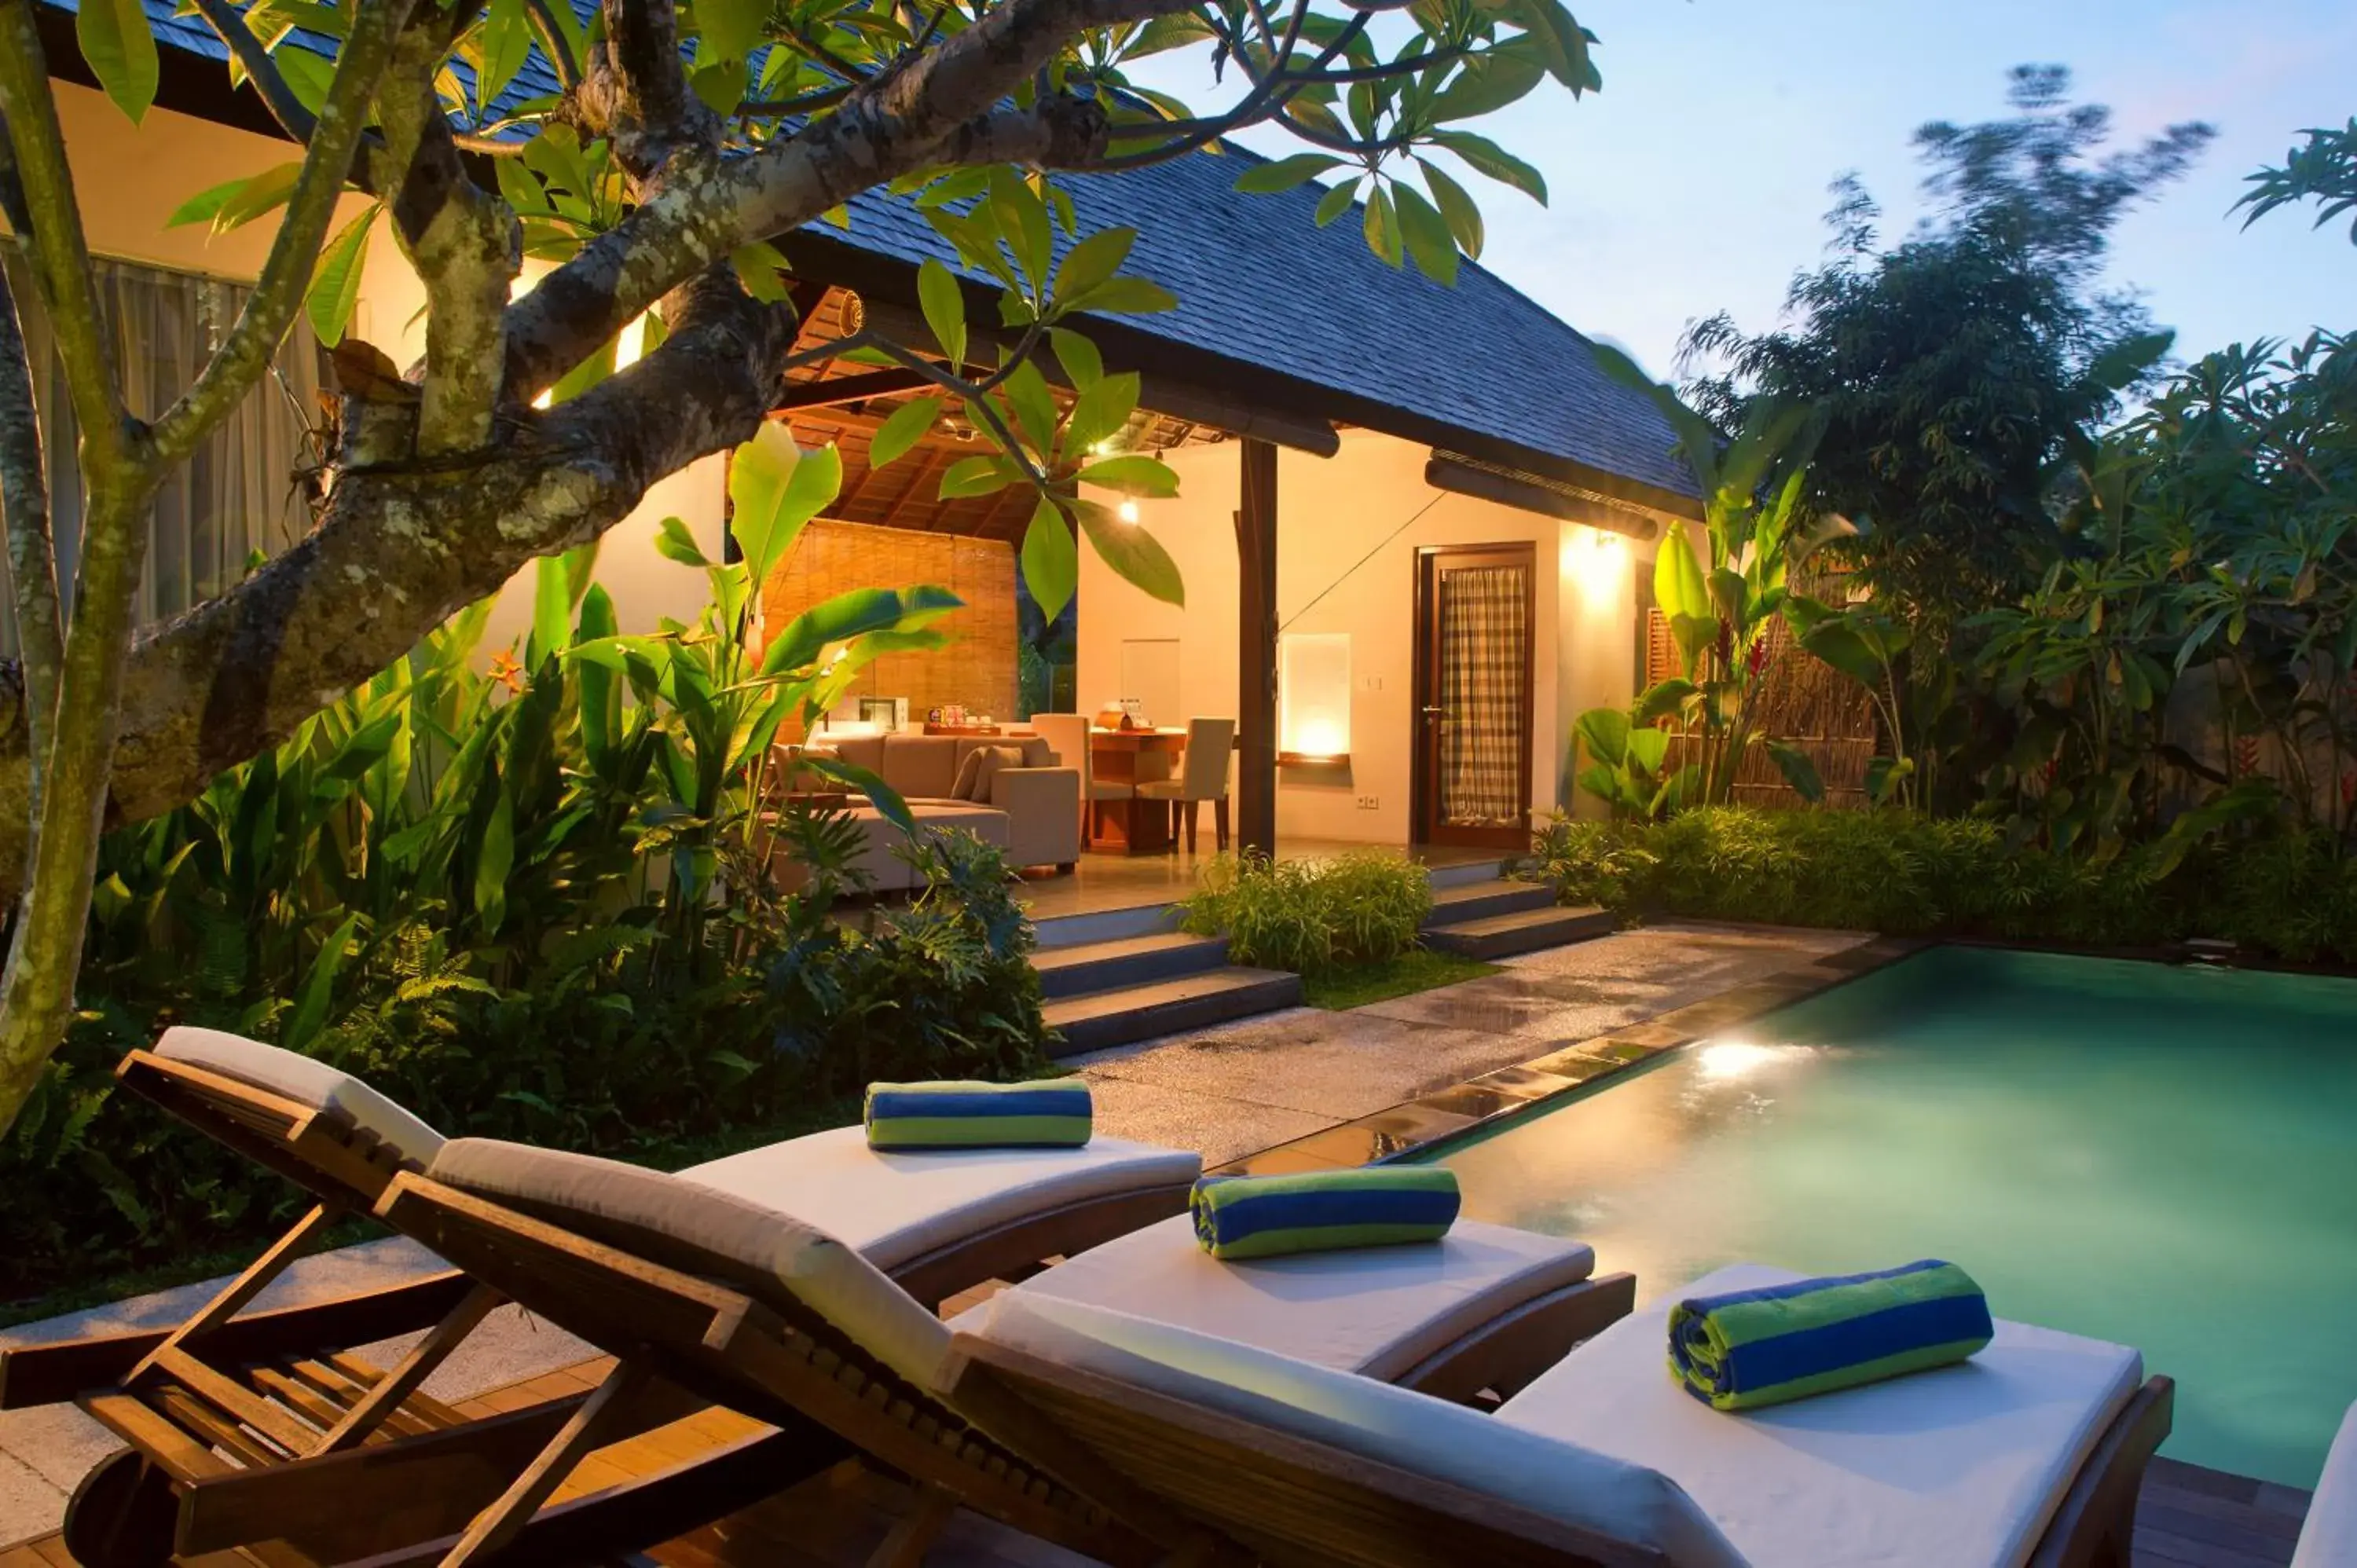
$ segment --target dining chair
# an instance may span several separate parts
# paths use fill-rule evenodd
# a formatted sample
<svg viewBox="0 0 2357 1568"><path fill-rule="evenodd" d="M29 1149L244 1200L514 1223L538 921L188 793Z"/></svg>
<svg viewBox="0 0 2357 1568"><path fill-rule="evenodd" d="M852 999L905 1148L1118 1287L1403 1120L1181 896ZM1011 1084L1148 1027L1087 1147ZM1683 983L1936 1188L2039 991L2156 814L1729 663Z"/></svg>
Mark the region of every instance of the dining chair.
<svg viewBox="0 0 2357 1568"><path fill-rule="evenodd" d="M1140 783L1136 788L1138 798L1164 802L1175 814L1183 807L1187 848L1191 855L1196 850L1199 807L1205 800L1213 802L1216 848L1223 852L1228 846L1230 832L1228 781L1236 723L1234 719L1197 717L1189 721L1182 767L1175 779ZM1172 837L1176 841L1178 822L1174 814Z"/></svg>
<svg viewBox="0 0 2357 1568"><path fill-rule="evenodd" d="M1058 766L1078 768L1081 779L1081 830L1083 847L1095 836L1097 802L1131 799L1134 792L1129 783L1098 781L1094 775L1090 737L1091 721L1086 714L1041 713L1031 715L1032 727L1058 755Z"/></svg>

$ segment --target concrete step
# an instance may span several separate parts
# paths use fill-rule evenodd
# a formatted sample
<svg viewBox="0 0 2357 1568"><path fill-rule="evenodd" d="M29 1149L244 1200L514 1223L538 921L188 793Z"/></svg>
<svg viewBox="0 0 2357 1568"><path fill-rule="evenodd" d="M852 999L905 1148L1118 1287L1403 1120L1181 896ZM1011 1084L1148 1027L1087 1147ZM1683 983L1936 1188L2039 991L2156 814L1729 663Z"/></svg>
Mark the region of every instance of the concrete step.
<svg viewBox="0 0 2357 1568"><path fill-rule="evenodd" d="M1223 967L1195 974L1052 1000L1044 1008L1046 1022L1064 1036L1051 1053L1061 1058L1299 1005L1304 993L1297 974L1243 967Z"/></svg>
<svg viewBox="0 0 2357 1568"><path fill-rule="evenodd" d="M1226 962L1228 943L1225 938L1197 936L1173 931L1040 950L1034 957L1034 966L1040 977L1045 996L1054 999L1164 980L1221 967Z"/></svg>
<svg viewBox="0 0 2357 1568"><path fill-rule="evenodd" d="M1035 919L1038 944L1042 950L1125 940L1173 930L1179 918L1177 904L1166 901L1125 908Z"/></svg>
<svg viewBox="0 0 2357 1568"><path fill-rule="evenodd" d="M1427 881L1435 891L1496 880L1501 875L1503 862L1497 860L1482 860L1466 863L1427 867Z"/></svg>
<svg viewBox="0 0 2357 1568"><path fill-rule="evenodd" d="M1551 908L1556 905L1555 892L1548 885L1508 880L1493 876L1486 880L1435 888L1433 908L1424 923L1427 929L1513 912Z"/></svg>
<svg viewBox="0 0 2357 1568"><path fill-rule="evenodd" d="M1427 947L1477 960L1489 960L1578 942L1610 933L1618 924L1612 913L1597 908L1558 908L1551 905L1544 908L1524 908L1426 928L1421 938Z"/></svg>

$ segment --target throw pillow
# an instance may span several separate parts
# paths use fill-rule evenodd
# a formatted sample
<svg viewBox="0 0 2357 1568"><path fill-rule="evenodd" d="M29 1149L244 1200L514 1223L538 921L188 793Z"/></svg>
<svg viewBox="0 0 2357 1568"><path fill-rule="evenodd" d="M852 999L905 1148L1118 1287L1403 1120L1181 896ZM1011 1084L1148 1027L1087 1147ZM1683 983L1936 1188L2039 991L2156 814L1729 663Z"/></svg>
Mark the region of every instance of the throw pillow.
<svg viewBox="0 0 2357 1568"><path fill-rule="evenodd" d="M972 748L962 760L952 795L954 799L985 805L992 800L995 776L1004 768L1023 766L1023 750L1014 746L984 746Z"/></svg>

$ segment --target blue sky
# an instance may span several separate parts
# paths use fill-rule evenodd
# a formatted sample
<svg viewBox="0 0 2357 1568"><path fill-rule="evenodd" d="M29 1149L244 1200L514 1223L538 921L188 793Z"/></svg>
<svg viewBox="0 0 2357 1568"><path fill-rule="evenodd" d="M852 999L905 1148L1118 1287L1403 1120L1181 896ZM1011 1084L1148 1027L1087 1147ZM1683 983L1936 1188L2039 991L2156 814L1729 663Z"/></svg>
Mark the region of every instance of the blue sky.
<svg viewBox="0 0 2357 1568"><path fill-rule="evenodd" d="M1552 84L1479 128L1544 170L1553 197L1546 209L1505 188L1473 179L1490 231L1483 263L1579 328L1620 342L1663 374L1685 322L1726 307L1749 330L1770 324L1793 271L1821 259L1829 180L1857 168L1886 208L1885 234L1900 234L1920 209L1910 134L1925 120L1980 121L2004 113L2005 72L2015 63L2061 63L2074 70L2074 98L2110 105L2122 139L2190 118L2211 121L2220 134L2190 176L2124 221L2115 238L2111 281L2136 287L2188 358L2241 338L2357 326L2357 253L2344 222L2314 231L2311 213L2276 212L2246 232L2226 214L2249 171L2279 159L2300 126L2343 124L2357 109L2357 5L2338 0L1566 0L1598 39L1604 91L1576 102ZM1154 81L1205 105L1201 56L1189 53L1156 73ZM1282 132L1244 138L1261 151L1299 150Z"/></svg>

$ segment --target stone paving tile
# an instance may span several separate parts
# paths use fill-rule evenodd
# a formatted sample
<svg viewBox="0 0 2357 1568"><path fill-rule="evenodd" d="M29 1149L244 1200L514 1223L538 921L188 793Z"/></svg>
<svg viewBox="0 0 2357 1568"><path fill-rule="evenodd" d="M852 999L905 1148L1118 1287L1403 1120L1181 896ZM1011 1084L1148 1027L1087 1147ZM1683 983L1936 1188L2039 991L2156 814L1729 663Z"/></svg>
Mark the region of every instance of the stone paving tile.
<svg viewBox="0 0 2357 1568"><path fill-rule="evenodd" d="M1312 1012L1177 1037L1142 1050L1132 1048L1080 1059L1092 1081L1113 1079L1164 1085L1342 1120L1368 1113L1521 1060L1530 1051L1526 1044L1492 1031L1441 1027L1361 1012L1351 1014Z"/></svg>
<svg viewBox="0 0 2357 1568"><path fill-rule="evenodd" d="M19 1458L6 1453L0 1453L0 1549L55 1530L62 1520L68 1494Z"/></svg>
<svg viewBox="0 0 2357 1568"><path fill-rule="evenodd" d="M1108 1134L1200 1152L1207 1165L1219 1165L1335 1124L1343 1119L1222 1097L1218 1094L1162 1084L1091 1075L1096 1128Z"/></svg>

